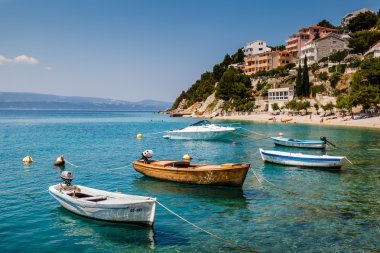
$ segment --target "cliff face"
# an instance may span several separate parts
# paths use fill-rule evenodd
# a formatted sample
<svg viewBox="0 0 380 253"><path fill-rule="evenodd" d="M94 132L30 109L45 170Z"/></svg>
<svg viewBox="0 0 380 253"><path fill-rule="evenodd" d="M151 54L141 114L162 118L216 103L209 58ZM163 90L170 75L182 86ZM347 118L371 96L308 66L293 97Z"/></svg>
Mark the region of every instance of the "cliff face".
<svg viewBox="0 0 380 253"><path fill-rule="evenodd" d="M215 92L213 92L205 101L201 102L197 102L185 109L184 110L184 106L186 103L186 99L183 99L180 103L177 109L170 111L169 113L174 115L178 115L197 116L210 117L214 117L220 114L222 110L223 104L224 106L224 101L215 97Z"/></svg>

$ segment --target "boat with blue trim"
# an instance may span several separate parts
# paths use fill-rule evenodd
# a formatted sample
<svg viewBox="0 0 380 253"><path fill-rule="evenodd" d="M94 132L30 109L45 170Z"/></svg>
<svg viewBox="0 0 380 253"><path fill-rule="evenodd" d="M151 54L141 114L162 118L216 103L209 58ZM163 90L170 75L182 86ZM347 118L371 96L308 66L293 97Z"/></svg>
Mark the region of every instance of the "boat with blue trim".
<svg viewBox="0 0 380 253"><path fill-rule="evenodd" d="M286 165L313 167L335 168L339 168L344 165L345 160L346 162L346 157L338 156L334 156L324 155L320 156L316 155L311 155L299 153L282 152L282 151L267 150L259 149L263 161Z"/></svg>
<svg viewBox="0 0 380 253"><path fill-rule="evenodd" d="M142 196L130 195L114 192L110 192L96 189L79 185L71 185L71 181L73 178L73 172L65 171L60 175L64 182L49 187L49 194L60 203L63 207L72 212L79 215L90 218L104 221L130 223L149 226L153 226L155 216L156 198Z"/></svg>
<svg viewBox="0 0 380 253"><path fill-rule="evenodd" d="M273 140L276 145L293 147L304 148L311 148L322 149L326 147L326 141L321 139L322 140L307 140L297 139L278 137L271 137L272 141Z"/></svg>

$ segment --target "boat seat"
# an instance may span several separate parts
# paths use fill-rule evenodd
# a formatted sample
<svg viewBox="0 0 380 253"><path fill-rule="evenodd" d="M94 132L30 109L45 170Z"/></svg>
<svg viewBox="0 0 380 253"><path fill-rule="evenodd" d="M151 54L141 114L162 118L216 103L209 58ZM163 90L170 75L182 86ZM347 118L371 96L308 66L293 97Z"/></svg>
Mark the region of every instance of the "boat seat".
<svg viewBox="0 0 380 253"><path fill-rule="evenodd" d="M182 167L186 167L190 166L190 162L186 161L157 161L159 162L150 163L154 165L167 166L175 167L179 166Z"/></svg>
<svg viewBox="0 0 380 253"><path fill-rule="evenodd" d="M97 201L106 200L107 198L107 196L92 196L94 197L89 197L81 198L81 200L92 201L96 202Z"/></svg>

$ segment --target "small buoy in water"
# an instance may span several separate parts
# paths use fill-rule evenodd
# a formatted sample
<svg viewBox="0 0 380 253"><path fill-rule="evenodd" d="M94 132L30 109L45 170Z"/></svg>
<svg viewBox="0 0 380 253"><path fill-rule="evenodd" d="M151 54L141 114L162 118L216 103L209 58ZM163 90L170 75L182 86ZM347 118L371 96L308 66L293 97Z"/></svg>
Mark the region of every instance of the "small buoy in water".
<svg viewBox="0 0 380 253"><path fill-rule="evenodd" d="M56 166L63 166L65 164L65 160L63 155L62 155L57 158L55 163L53 164Z"/></svg>
<svg viewBox="0 0 380 253"><path fill-rule="evenodd" d="M140 139L144 136L140 133L138 133L137 136L138 139Z"/></svg>
<svg viewBox="0 0 380 253"><path fill-rule="evenodd" d="M186 154L183 156L183 160L191 160L192 158L190 154Z"/></svg>
<svg viewBox="0 0 380 253"><path fill-rule="evenodd" d="M32 163L33 161L32 157L31 156L28 156L24 157L22 161L25 163Z"/></svg>
<svg viewBox="0 0 380 253"><path fill-rule="evenodd" d="M238 143L234 141L233 140L232 145L236 145Z"/></svg>
<svg viewBox="0 0 380 253"><path fill-rule="evenodd" d="M278 133L279 136L283 136L283 133L281 132Z"/></svg>

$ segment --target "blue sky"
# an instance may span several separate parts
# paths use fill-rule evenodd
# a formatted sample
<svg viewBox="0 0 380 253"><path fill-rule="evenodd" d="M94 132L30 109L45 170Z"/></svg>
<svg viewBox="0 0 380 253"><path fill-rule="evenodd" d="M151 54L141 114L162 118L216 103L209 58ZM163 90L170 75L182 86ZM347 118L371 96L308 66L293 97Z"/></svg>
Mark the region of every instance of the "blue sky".
<svg viewBox="0 0 380 253"><path fill-rule="evenodd" d="M110 98L132 101L151 99L165 101L172 101L198 79L203 72L212 69L213 65L221 61L226 53L232 54L247 42L259 39L265 40L271 45L284 44L287 36L302 27L314 24L326 18L336 26L347 12L365 7L378 11L380 7L380 1L354 0L324 0L308 1L290 0L286 1L212 0L175 1L171 0L136 0L132 1L98 0L0 0L0 91L33 92L70 96L84 96Z"/></svg>

